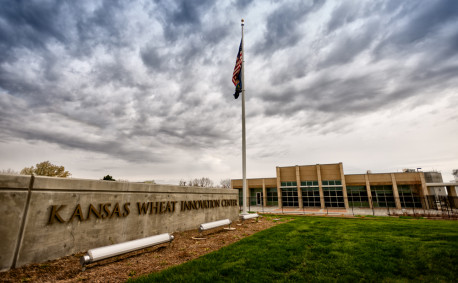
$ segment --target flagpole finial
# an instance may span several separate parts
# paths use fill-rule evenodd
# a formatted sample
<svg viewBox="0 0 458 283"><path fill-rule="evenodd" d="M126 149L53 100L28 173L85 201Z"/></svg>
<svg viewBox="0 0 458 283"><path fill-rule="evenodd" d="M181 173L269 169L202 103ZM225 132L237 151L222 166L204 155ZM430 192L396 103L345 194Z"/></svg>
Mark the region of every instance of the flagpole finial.
<svg viewBox="0 0 458 283"><path fill-rule="evenodd" d="M241 19L241 24L243 27L244 23L244 19Z"/></svg>

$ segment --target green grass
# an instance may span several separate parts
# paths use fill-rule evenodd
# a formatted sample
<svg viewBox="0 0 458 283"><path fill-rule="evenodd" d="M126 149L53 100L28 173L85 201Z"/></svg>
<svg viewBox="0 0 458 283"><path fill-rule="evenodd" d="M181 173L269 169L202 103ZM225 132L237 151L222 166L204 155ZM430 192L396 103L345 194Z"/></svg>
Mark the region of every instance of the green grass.
<svg viewBox="0 0 458 283"><path fill-rule="evenodd" d="M272 281L291 282L337 281L342 282L364 281L381 282L404 282L408 281L439 282L456 282L458 275L458 222L452 221L417 219L404 219L380 217L357 219L348 219L317 217L294 217L295 220L258 233L229 246L190 262L139 278L131 282L268 282Z"/></svg>

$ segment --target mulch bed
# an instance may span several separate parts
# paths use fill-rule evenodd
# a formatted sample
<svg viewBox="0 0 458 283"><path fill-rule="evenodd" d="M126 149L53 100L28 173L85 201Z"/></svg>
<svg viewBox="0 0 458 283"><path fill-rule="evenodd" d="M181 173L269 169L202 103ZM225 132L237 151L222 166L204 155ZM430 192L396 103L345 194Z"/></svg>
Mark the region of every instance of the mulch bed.
<svg viewBox="0 0 458 283"><path fill-rule="evenodd" d="M263 217L258 221L250 220L234 223L230 226L237 228L233 231L229 231L219 228L203 232L204 240L196 240L191 238L201 236L197 230L173 233L175 240L169 244L164 244L93 263L86 266L84 271L80 264L82 253L39 264L33 264L0 273L0 282L22 282L26 281L37 282L78 282L82 281L93 282L122 282L132 277L136 277L158 271L187 262L231 244L258 232L287 221L283 218L277 221L269 217Z"/></svg>

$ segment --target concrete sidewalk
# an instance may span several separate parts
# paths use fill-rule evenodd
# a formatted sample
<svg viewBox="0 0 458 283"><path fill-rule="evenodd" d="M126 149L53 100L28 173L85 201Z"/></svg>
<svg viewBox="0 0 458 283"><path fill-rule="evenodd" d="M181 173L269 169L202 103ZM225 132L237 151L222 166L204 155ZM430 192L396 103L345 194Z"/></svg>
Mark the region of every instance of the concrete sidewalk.
<svg viewBox="0 0 458 283"><path fill-rule="evenodd" d="M353 216L357 215L364 216L368 215L375 216L403 215L408 214L408 215L421 214L438 215L447 214L447 211L435 210L426 210L417 208L413 208L403 209L399 210L394 208L376 208L372 209L368 208L351 208L347 209L343 208L331 208L323 209L306 207L308 208L284 207L285 208L271 207L254 206L250 206L246 209L251 212L277 214L309 215L322 215L345 216ZM453 212L449 212L453 214L458 213L455 209Z"/></svg>

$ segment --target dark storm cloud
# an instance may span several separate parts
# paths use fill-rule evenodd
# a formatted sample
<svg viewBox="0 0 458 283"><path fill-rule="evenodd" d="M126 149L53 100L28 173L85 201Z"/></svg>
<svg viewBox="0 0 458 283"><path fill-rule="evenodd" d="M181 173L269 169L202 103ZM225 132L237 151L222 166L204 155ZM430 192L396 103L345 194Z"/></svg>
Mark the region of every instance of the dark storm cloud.
<svg viewBox="0 0 458 283"><path fill-rule="evenodd" d="M458 56L457 41L458 11L457 2L445 1L408 1L392 3L372 3L352 6L350 2L339 4L334 10L321 41L316 50L318 56L304 60L298 59L302 55L297 53L295 61L287 57L285 66L275 66L270 82L282 86L273 88L259 96L264 102L265 115L270 116L282 115L290 117L300 113L325 113L334 119L344 116L368 113L389 107L414 96L417 101L426 101L428 97L421 97L422 93L439 93L445 88L458 88L455 80ZM345 68L354 69L355 58L363 52L376 64L382 61L399 61L397 66L374 68L368 68L366 74L350 75L345 73ZM320 76L303 86L293 86L293 81L297 78L317 71L322 72ZM336 74L324 72L329 67L340 68L345 75L341 78ZM292 33L290 44L303 35ZM409 58L415 58L416 64L403 65ZM348 27L356 21L363 19L364 23ZM317 120L313 123L325 125L326 120ZM370 17L379 10L376 17ZM316 68L312 64L317 61Z"/></svg>
<svg viewBox="0 0 458 283"><path fill-rule="evenodd" d="M126 139L115 139L103 141L95 141L89 140L82 136L68 135L55 135L55 133L49 132L42 130L29 129L26 131L20 130L15 132L15 136L31 141L44 141L57 144L64 148L71 149L83 149L91 152L102 153L127 161L144 163L149 162L156 162L165 161L162 155L154 152L153 147L141 150L133 148L126 143Z"/></svg>
<svg viewBox="0 0 458 283"><path fill-rule="evenodd" d="M253 0L236 0L235 4L238 9L241 10L245 9L253 3Z"/></svg>
<svg viewBox="0 0 458 283"><path fill-rule="evenodd" d="M163 70L164 65L165 61L163 56L159 55L159 53L156 47L152 46L145 48L141 50L141 57L143 62L150 70L155 71L159 71Z"/></svg>
<svg viewBox="0 0 458 283"><path fill-rule="evenodd" d="M254 83L263 84L253 91L247 101L256 103L248 116L261 122L266 116L295 119L299 116L321 117L307 126L331 124L342 117L370 113L416 96L418 101L422 100L423 90L441 92L441 87L456 88L458 33L456 29L456 2L450 1L390 1L369 1L363 4L339 1L335 6L319 1L267 2L265 11L259 12L255 1L232 1L228 6L210 1L181 1L132 2L108 1L12 1L0 9L0 111L1 139L15 138L53 143L64 147L103 153L130 161L146 160L154 162L161 159L167 150L178 148L193 151L220 148L234 143L240 123L239 102L232 99L233 88L231 77L239 40L238 21L242 12L257 17L249 30L258 42L251 42L247 49L250 67L262 66L259 73L251 74ZM329 8L330 19L317 24L317 30L309 32L311 18ZM371 66L386 62L400 62L397 66L379 68ZM361 54L369 57L363 64L356 64ZM367 68L363 73L354 71ZM404 60L411 63L404 67Z"/></svg>
<svg viewBox="0 0 458 283"><path fill-rule="evenodd" d="M0 60L15 60L19 54L14 51L19 48L24 48L39 52L49 52L49 44L55 42L65 45L67 49L71 51L72 55L85 56L90 55L95 44L100 43L107 45L115 45L125 44L119 31L123 28L122 14L125 7L117 1L103 1L100 6L93 2L95 9L90 11L85 7L83 2L47 1L10 1L0 9L0 16L4 21L0 21L0 46L2 50Z"/></svg>
<svg viewBox="0 0 458 283"><path fill-rule="evenodd" d="M302 35L299 29L299 25L309 13L319 9L324 3L324 1L315 1L310 5L306 2L299 1L295 3L289 3L281 6L270 14L269 15L266 20L266 26L263 39L260 43L257 43L255 51L257 53L261 53L262 55L274 53L275 51L295 45L298 41L302 39L303 33Z"/></svg>
<svg viewBox="0 0 458 283"><path fill-rule="evenodd" d="M376 34L379 28L379 24L375 22L368 21L361 29L349 31L344 34L341 34L334 39L335 43L334 47L332 49L323 59L317 66L319 68L326 68L335 65L342 65L347 63L351 61L358 55L362 52L368 49L370 45L374 40L376 38Z"/></svg>
<svg viewBox="0 0 458 283"><path fill-rule="evenodd" d="M458 22L458 2L453 0L445 0L441 1L412 1L408 4L403 4L403 10L401 13L402 17L409 17L410 19L401 31L392 35L392 36L388 38L389 42L393 44L401 44L399 45L415 43L422 40L433 33L438 31L443 25L450 23L454 23L455 27ZM412 13L412 8L416 8L416 11Z"/></svg>
<svg viewBox="0 0 458 283"><path fill-rule="evenodd" d="M158 1L157 4L160 11L159 15L164 15L161 21L165 38L169 41L174 42L182 38L183 36L186 37L192 34L199 33L202 27L201 24L203 14L209 10L214 3L213 1L207 0L203 1L197 0L193 0L189 1L185 0L175 1L176 2L166 1Z"/></svg>
<svg viewBox="0 0 458 283"><path fill-rule="evenodd" d="M376 48L376 55L384 56L380 54L387 54L396 52L407 53L423 48L422 43L434 40L438 37L439 41L435 44L441 43L442 40L448 40L441 37L441 32L443 28L449 27L455 30L458 23L458 2L451 0L444 0L442 1L408 1L400 3L399 7L386 6L392 9L399 9L387 24L387 34ZM398 26L395 30L389 27Z"/></svg>
<svg viewBox="0 0 458 283"><path fill-rule="evenodd" d="M361 114L373 112L390 107L408 98L415 97L422 103L426 103L431 98L427 96L418 96L420 91L428 93L437 93L448 87L456 88L457 84L455 79L458 69L458 65L450 67L444 67L438 70L432 70L422 66L418 69L414 69L407 73L394 69L387 72L376 72L344 79L324 75L305 88L288 88L281 91L268 93L263 96L265 104L265 115L270 116L282 115L287 116L293 116L301 112L316 113L327 113L328 121L339 119L344 116L357 116ZM326 125L327 121L322 119L313 119L312 125ZM387 82L393 83L391 77L396 77L395 86L387 87Z"/></svg>
<svg viewBox="0 0 458 283"><path fill-rule="evenodd" d="M19 47L35 49L46 49L46 45L47 41L53 39L60 42L66 42L67 38L65 33L61 28L64 21L61 16L63 5L61 1L53 2L27 1L10 1L7 3L3 3L0 13L0 18L4 19L0 23L0 47L2 50L0 57L0 61L10 60L14 60L15 56L13 49Z"/></svg>
<svg viewBox="0 0 458 283"><path fill-rule="evenodd" d="M342 1L339 5L331 14L331 19L327 25L328 32L331 32L346 25L347 24L352 22L356 20L360 5L356 5L355 2L349 1Z"/></svg>

